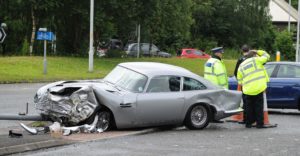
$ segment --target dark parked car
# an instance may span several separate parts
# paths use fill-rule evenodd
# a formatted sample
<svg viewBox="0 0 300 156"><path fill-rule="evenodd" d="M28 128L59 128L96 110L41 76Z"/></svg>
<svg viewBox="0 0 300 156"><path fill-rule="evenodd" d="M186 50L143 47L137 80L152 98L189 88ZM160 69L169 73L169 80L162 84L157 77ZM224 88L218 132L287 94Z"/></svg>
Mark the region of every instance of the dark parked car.
<svg viewBox="0 0 300 156"><path fill-rule="evenodd" d="M100 56L98 57L102 57L106 55L107 55L107 51L111 49L113 50L114 49L118 49L122 50L123 48L123 44L121 40L117 39L110 39L106 41L99 42L96 49L96 55Z"/></svg>
<svg viewBox="0 0 300 156"><path fill-rule="evenodd" d="M271 108L277 108L300 109L300 63L294 62L268 62L265 66L265 67L270 78L270 82L268 83L267 94L268 107ZM237 86L237 82L235 77L230 77L229 80L229 88L235 90Z"/></svg>
<svg viewBox="0 0 300 156"><path fill-rule="evenodd" d="M160 50L156 45L152 44L151 49L149 43L140 43L140 55L147 56L154 56L165 57L167 58L172 56L171 54L166 52L160 51ZM138 43L130 43L132 44L127 44L124 48L125 51L128 56L137 56L138 47Z"/></svg>

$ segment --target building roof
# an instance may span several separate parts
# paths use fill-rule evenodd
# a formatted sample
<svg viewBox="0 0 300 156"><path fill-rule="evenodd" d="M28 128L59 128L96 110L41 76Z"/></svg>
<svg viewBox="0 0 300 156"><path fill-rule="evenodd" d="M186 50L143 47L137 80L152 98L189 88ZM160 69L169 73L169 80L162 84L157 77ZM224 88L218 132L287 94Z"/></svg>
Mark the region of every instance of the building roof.
<svg viewBox="0 0 300 156"><path fill-rule="evenodd" d="M270 14L272 18L272 22L288 22L289 18L289 4L284 0L270 0L269 6L270 10ZM298 13L296 9L291 6L290 9L290 21L293 22L297 22Z"/></svg>

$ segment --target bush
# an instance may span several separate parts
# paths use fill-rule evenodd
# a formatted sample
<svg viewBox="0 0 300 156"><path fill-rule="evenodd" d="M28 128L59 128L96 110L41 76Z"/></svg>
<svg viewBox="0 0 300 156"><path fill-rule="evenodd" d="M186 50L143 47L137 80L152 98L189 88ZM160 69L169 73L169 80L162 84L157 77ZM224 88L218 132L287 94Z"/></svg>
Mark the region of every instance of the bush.
<svg viewBox="0 0 300 156"><path fill-rule="evenodd" d="M107 51L105 57L110 58L120 58L126 56L126 52L122 50L116 49L111 49Z"/></svg>
<svg viewBox="0 0 300 156"><path fill-rule="evenodd" d="M25 56L25 55L29 54L29 44L26 38L25 38L22 44L21 51L21 55Z"/></svg>
<svg viewBox="0 0 300 156"><path fill-rule="evenodd" d="M276 51L280 51L283 58L284 59L292 61L295 59L295 49L293 45L292 37L292 33L291 33L286 30L285 31L279 32L276 35L275 41L275 45Z"/></svg>
<svg viewBox="0 0 300 156"><path fill-rule="evenodd" d="M224 51L223 58L226 59L230 59L237 60L240 56L241 58L242 54L240 50L234 49L229 49L225 48Z"/></svg>

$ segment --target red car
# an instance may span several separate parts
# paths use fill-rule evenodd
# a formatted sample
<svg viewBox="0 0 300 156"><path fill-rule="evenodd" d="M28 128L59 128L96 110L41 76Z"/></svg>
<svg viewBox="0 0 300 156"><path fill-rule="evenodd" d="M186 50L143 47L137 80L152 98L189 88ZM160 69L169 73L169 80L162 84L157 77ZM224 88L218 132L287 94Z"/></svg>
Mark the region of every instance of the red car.
<svg viewBox="0 0 300 156"><path fill-rule="evenodd" d="M180 57L185 58L202 58L206 59L211 57L211 56L200 50L191 48L186 48L184 49L183 50L182 48L181 53Z"/></svg>

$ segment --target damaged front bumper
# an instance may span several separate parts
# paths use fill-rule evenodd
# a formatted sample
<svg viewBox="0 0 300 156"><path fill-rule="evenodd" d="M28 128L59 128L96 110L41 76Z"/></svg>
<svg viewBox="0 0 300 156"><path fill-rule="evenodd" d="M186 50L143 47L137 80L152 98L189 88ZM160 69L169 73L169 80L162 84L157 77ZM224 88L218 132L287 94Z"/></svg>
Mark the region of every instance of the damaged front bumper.
<svg viewBox="0 0 300 156"><path fill-rule="evenodd" d="M95 111L99 105L94 94L93 89L91 85L65 85L62 83L55 83L40 88L34 98L35 105L36 109L40 111L41 114L47 116L53 120L66 125L76 125L92 116Z"/></svg>

